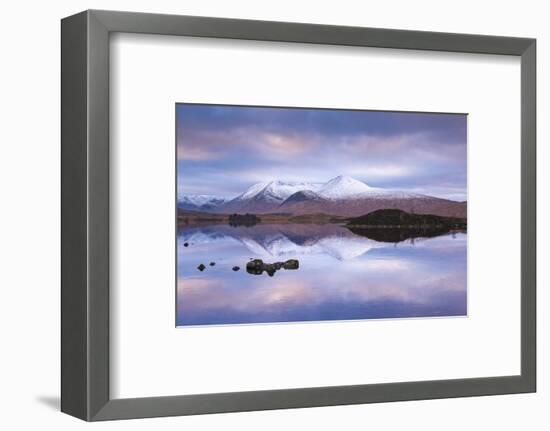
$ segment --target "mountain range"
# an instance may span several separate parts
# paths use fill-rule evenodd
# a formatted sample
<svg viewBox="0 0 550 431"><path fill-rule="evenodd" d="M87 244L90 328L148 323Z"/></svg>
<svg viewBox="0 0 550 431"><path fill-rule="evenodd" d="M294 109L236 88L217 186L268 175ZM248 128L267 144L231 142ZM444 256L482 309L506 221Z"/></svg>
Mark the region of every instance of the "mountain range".
<svg viewBox="0 0 550 431"><path fill-rule="evenodd" d="M214 210L222 205L227 202L227 199L211 195L178 195L178 208L189 210L197 210L209 212Z"/></svg>
<svg viewBox="0 0 550 431"><path fill-rule="evenodd" d="M231 199L209 195L178 195L178 207L185 210L227 214L238 213L250 213L257 214L276 213L296 215L324 213L334 215L355 217L380 209L398 209L412 213L466 218L467 208L466 202L459 202L426 195L395 190L372 187L351 177L340 175L324 183L308 182L273 181L256 183L239 195Z"/></svg>

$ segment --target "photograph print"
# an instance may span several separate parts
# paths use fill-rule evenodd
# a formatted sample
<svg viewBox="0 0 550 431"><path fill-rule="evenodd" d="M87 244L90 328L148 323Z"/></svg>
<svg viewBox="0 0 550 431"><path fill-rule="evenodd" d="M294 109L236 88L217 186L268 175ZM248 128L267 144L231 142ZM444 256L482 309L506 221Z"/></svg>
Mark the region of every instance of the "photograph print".
<svg viewBox="0 0 550 431"><path fill-rule="evenodd" d="M177 181L177 259L176 326L221 325L467 316L467 114L221 105L177 103L176 108Z"/></svg>

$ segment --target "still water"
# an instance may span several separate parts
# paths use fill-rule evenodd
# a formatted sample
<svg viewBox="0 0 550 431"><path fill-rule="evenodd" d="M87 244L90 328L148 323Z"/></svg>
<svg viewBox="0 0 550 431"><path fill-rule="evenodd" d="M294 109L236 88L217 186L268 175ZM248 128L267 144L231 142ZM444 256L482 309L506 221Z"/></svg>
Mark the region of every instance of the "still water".
<svg viewBox="0 0 550 431"><path fill-rule="evenodd" d="M222 225L187 227L178 231L177 245L178 267L176 322L178 326L195 325L338 320L442 316L461 316L467 314L467 290L466 265L467 235L463 233L446 233L436 236L411 238L404 232L383 233L353 232L342 226L330 224L260 224L251 227ZM247 273L246 264L251 258L270 263L292 259L299 259L299 270L278 270L271 278L266 272L260 275ZM207 267L201 272L196 267L202 263Z"/></svg>

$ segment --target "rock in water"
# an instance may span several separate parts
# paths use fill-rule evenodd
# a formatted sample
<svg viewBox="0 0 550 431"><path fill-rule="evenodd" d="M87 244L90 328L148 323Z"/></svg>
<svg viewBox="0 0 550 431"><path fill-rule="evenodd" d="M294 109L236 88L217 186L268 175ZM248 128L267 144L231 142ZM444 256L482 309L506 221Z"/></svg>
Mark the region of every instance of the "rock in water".
<svg viewBox="0 0 550 431"><path fill-rule="evenodd" d="M256 275L260 275L263 273L264 267L264 262L260 259L254 259L246 263L246 269L248 273Z"/></svg>
<svg viewBox="0 0 550 431"><path fill-rule="evenodd" d="M265 263L260 259L254 259L246 263L246 269L248 273L256 275L261 275L265 271L271 278L276 272L282 268L290 270L294 270L299 268L299 261L295 259L291 259L284 262Z"/></svg>
<svg viewBox="0 0 550 431"><path fill-rule="evenodd" d="M215 266L215 262L210 262L209 265L211 266Z"/></svg>
<svg viewBox="0 0 550 431"><path fill-rule="evenodd" d="M202 272L206 267L205 265L201 263L197 268L198 270Z"/></svg>
<svg viewBox="0 0 550 431"><path fill-rule="evenodd" d="M184 245L184 247L188 247L189 246L188 242L186 242L182 245Z"/></svg>
<svg viewBox="0 0 550 431"><path fill-rule="evenodd" d="M275 273L277 270L277 269L274 264L264 264L264 269L271 278Z"/></svg>
<svg viewBox="0 0 550 431"><path fill-rule="evenodd" d="M248 262L247 262L246 266L247 270L262 270L264 265L264 262L260 259L254 259Z"/></svg>
<svg viewBox="0 0 550 431"><path fill-rule="evenodd" d="M295 259L289 259L284 263L283 268L286 270L294 270L299 268L299 261Z"/></svg>
<svg viewBox="0 0 550 431"><path fill-rule="evenodd" d="M231 269L234 271L239 271L240 269L240 267L239 266L235 266Z"/></svg>

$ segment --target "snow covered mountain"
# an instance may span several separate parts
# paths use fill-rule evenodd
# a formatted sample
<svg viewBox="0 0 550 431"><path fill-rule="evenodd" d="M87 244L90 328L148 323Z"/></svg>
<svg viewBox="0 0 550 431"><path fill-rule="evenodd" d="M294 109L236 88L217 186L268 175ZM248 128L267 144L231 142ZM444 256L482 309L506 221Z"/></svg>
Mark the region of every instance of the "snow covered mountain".
<svg viewBox="0 0 550 431"><path fill-rule="evenodd" d="M388 209L393 208L419 214L431 214L458 217L466 217L466 203L453 201L415 193L372 187L351 177L340 175L324 183L312 182L294 182L278 180L254 184L241 194L230 200L203 195L192 197L185 196L182 200L185 204L184 209L192 209L220 213L252 213L256 214L279 213L296 215L320 213L347 216L359 216L378 209Z"/></svg>
<svg viewBox="0 0 550 431"><path fill-rule="evenodd" d="M288 198L298 192L314 190L318 190L325 184L321 183L301 182L292 182L276 180L274 181L259 183L253 185L243 193L219 208L221 212L239 212L262 213L276 211L279 206Z"/></svg>
<svg viewBox="0 0 550 431"><path fill-rule="evenodd" d="M211 195L179 195L178 198L178 208L189 210L204 211L212 211L214 210L226 202L226 199L224 198Z"/></svg>
<svg viewBox="0 0 550 431"><path fill-rule="evenodd" d="M323 197L329 199L343 199L371 193L382 190L373 188L362 182L347 176L340 175L330 180L319 190L319 194Z"/></svg>
<svg viewBox="0 0 550 431"><path fill-rule="evenodd" d="M366 184L351 177L340 175L330 180L318 191L319 195L327 199L336 200L348 199L352 198L356 199L363 198L380 198L384 199L395 198L418 198L425 197L424 195L380 188L371 187Z"/></svg>
<svg viewBox="0 0 550 431"><path fill-rule="evenodd" d="M278 180L269 182L255 184L242 194L238 196L235 200L240 201L244 201L248 199L262 200L268 202L276 202L281 203L286 199L295 193L300 191L309 190L313 191L318 190L324 186L324 183L299 182L287 182Z"/></svg>

